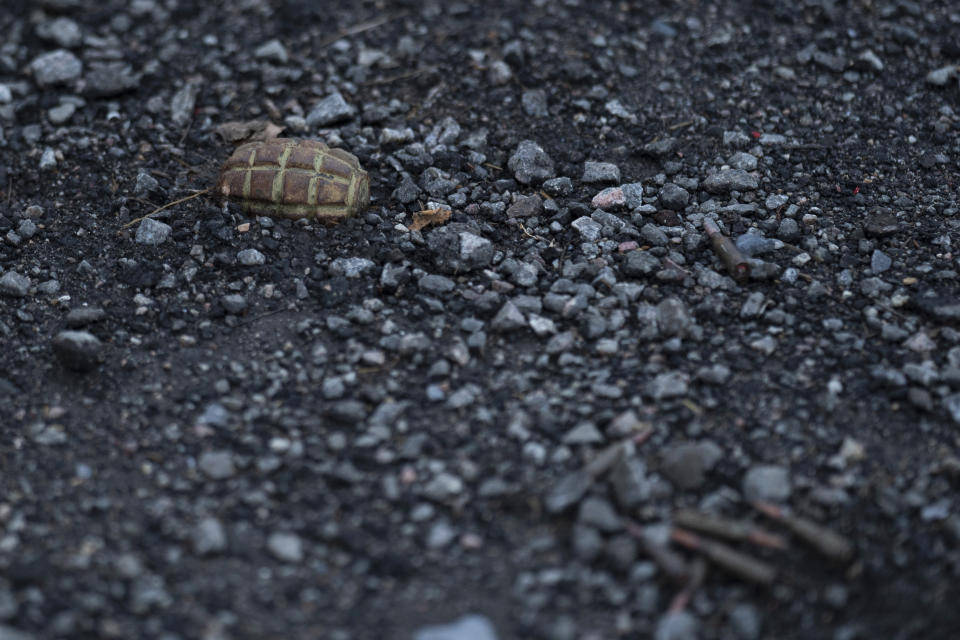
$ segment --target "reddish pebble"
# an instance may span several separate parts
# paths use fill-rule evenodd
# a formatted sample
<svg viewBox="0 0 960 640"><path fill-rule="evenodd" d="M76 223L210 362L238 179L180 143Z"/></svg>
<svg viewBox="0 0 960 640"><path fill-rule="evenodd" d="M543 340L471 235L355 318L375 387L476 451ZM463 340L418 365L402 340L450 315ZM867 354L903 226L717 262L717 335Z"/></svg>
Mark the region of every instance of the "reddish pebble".
<svg viewBox="0 0 960 640"><path fill-rule="evenodd" d="M623 253L637 249L639 246L636 241L627 241L621 242L618 246L618 252Z"/></svg>
<svg viewBox="0 0 960 640"><path fill-rule="evenodd" d="M626 203L626 199L622 189L619 187L611 187L603 190L596 195L592 200L592 206L602 209L608 209L622 206Z"/></svg>

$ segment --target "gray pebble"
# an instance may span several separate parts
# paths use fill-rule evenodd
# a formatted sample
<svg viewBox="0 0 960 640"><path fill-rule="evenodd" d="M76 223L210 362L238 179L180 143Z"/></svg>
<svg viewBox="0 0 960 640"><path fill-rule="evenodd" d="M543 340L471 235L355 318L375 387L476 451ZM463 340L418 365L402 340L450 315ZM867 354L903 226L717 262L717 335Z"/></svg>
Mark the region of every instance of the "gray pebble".
<svg viewBox="0 0 960 640"><path fill-rule="evenodd" d="M780 194L771 194L766 199L764 205L767 210L774 211L787 204L789 200L788 196Z"/></svg>
<svg viewBox="0 0 960 640"><path fill-rule="evenodd" d="M644 240L655 246L663 246L669 243L669 239L667 236L659 227L659 226L652 223L646 223L640 228L640 233Z"/></svg>
<svg viewBox="0 0 960 640"><path fill-rule="evenodd" d="M525 140L520 142L508 161L508 167L514 174L517 181L523 184L538 184L555 176L554 163L541 146L531 140Z"/></svg>
<svg viewBox="0 0 960 640"><path fill-rule="evenodd" d="M478 615L467 615L450 624L422 627L414 631L413 640L498 640L493 625L485 617Z"/></svg>
<svg viewBox="0 0 960 640"><path fill-rule="evenodd" d="M945 397L943 401L944 406L955 424L960 424L960 393L955 393Z"/></svg>
<svg viewBox="0 0 960 640"><path fill-rule="evenodd" d="M67 315L65 321L67 325L72 328L76 328L88 325L99 321L106 317L106 313L102 307L85 307L73 308Z"/></svg>
<svg viewBox="0 0 960 640"><path fill-rule="evenodd" d="M51 147L46 147L42 153L39 164L40 170L47 171L56 168L57 162L55 151Z"/></svg>
<svg viewBox="0 0 960 640"><path fill-rule="evenodd" d="M777 237L786 242L793 242L800 238L801 233L799 224L793 218L783 218L780 222L777 231Z"/></svg>
<svg viewBox="0 0 960 640"><path fill-rule="evenodd" d="M584 240L594 242L600 238L602 230L602 225L598 223L588 216L583 216L571 222L571 226L578 231Z"/></svg>
<svg viewBox="0 0 960 640"><path fill-rule="evenodd" d="M288 54L286 49L282 43L276 39L272 39L256 48L254 51L254 58L280 63L285 65L288 61Z"/></svg>
<svg viewBox="0 0 960 640"><path fill-rule="evenodd" d="M467 269L476 269L486 267L492 261L494 254L494 245L488 240L471 232L464 232L459 234L459 257Z"/></svg>
<svg viewBox="0 0 960 640"><path fill-rule="evenodd" d="M456 530L445 520L441 520L432 524L428 533L426 541L427 547L431 549L439 549L447 547L453 542L456 537Z"/></svg>
<svg viewBox="0 0 960 640"><path fill-rule="evenodd" d="M259 251L255 249L246 249L238 252L237 259L243 266L254 266L266 264L266 257Z"/></svg>
<svg viewBox="0 0 960 640"><path fill-rule="evenodd" d="M544 192L553 197L564 197L570 195L573 191L573 184L571 178L563 176L547 180L543 183Z"/></svg>
<svg viewBox="0 0 960 640"><path fill-rule="evenodd" d="M200 89L200 85L193 82L188 82L178 91L173 96L170 103L170 109L171 119L176 126L184 126L192 119L198 93Z"/></svg>
<svg viewBox="0 0 960 640"><path fill-rule="evenodd" d="M549 513L559 513L578 503L587 492L591 484L591 477L583 471L576 471L561 479L550 489L544 500L544 505Z"/></svg>
<svg viewBox="0 0 960 640"><path fill-rule="evenodd" d="M926 76L926 82L935 86L945 86L957 73L957 65L948 65L931 71Z"/></svg>
<svg viewBox="0 0 960 640"><path fill-rule="evenodd" d="M513 331L526 327L526 320L517 306L511 301L507 301L501 308L492 320L490 325L491 330L502 333Z"/></svg>
<svg viewBox="0 0 960 640"><path fill-rule="evenodd" d="M62 48L39 56L33 60L30 66L35 80L41 87L73 81L80 77L82 70L82 62L72 53Z"/></svg>
<svg viewBox="0 0 960 640"><path fill-rule="evenodd" d="M635 209L643 205L644 188L642 183L628 183L621 186L625 201L625 206L629 209Z"/></svg>
<svg viewBox="0 0 960 640"><path fill-rule="evenodd" d="M139 197L144 197L159 189L159 182L147 171L142 169L138 172L133 193Z"/></svg>
<svg viewBox="0 0 960 640"><path fill-rule="evenodd" d="M464 484L462 478L447 472L441 472L435 476L424 486L423 491L424 496L437 502L442 502L460 495L464 490Z"/></svg>
<svg viewBox="0 0 960 640"><path fill-rule="evenodd" d="M421 189L409 174L404 175L399 184L393 192L392 197L403 204L409 204L417 200L421 193Z"/></svg>
<svg viewBox="0 0 960 640"><path fill-rule="evenodd" d="M756 157L751 154L743 152L737 152L730 157L727 162L733 169L737 169L745 171L754 171L757 167L758 161Z"/></svg>
<svg viewBox="0 0 960 640"><path fill-rule="evenodd" d="M648 155L660 158L664 158L673 154L679 145L679 141L675 138L671 137L664 137L646 144L643 148L643 152Z"/></svg>
<svg viewBox="0 0 960 640"><path fill-rule="evenodd" d="M5 581L0 580L0 621L10 620L17 613L18 607L17 600L12 591L7 585ZM3 631L0 631L0 638L3 638ZM0 625L0 629L3 629L2 625Z"/></svg>
<svg viewBox="0 0 960 640"><path fill-rule="evenodd" d="M755 640L760 637L761 629L761 619L756 607L751 604L743 603L735 606L729 613L729 620L731 628L739 640Z"/></svg>
<svg viewBox="0 0 960 640"><path fill-rule="evenodd" d="M6 271L0 278L0 294L12 297L21 297L26 296L29 291L31 281L29 277L21 275L15 271Z"/></svg>
<svg viewBox="0 0 960 640"><path fill-rule="evenodd" d="M84 77L84 94L93 97L112 97L137 88L140 83L141 75L136 73L131 65L123 62L108 62L106 63L92 63L90 68ZM193 104L189 102L190 110L189 114L186 110L188 103L182 105L183 110L176 113L178 118L188 118L192 114ZM184 98L190 98L186 94Z"/></svg>
<svg viewBox="0 0 960 640"><path fill-rule="evenodd" d="M303 543L298 535L291 533L275 532L270 535L267 541L267 550L277 559L283 562L294 564L302 562L304 555Z"/></svg>
<svg viewBox="0 0 960 640"><path fill-rule="evenodd" d="M169 237L173 229L168 225L152 218L144 218L138 227L135 238L138 244L156 246L165 242Z"/></svg>
<svg viewBox="0 0 960 640"><path fill-rule="evenodd" d="M650 275L659 269L661 265L660 259L653 255L647 251L634 250L627 253L624 258L622 266L622 270L626 275L636 277Z"/></svg>
<svg viewBox="0 0 960 640"><path fill-rule="evenodd" d="M521 104L524 111L528 116L535 117L546 117L549 115L546 95L545 91L536 89L523 92L521 99Z"/></svg>
<svg viewBox="0 0 960 640"><path fill-rule="evenodd" d="M82 34L78 25L74 20L64 17L59 17L52 20L48 20L41 23L37 26L36 33L42 39L53 42L64 49L69 49L74 48L81 44L82 40Z"/></svg>
<svg viewBox="0 0 960 640"><path fill-rule="evenodd" d="M574 526L571 532L571 544L577 557L585 562L591 562L601 555L604 548L604 538L600 532L595 528L578 522Z"/></svg>
<svg viewBox="0 0 960 640"><path fill-rule="evenodd" d="M647 383L644 388L645 393L655 401L679 397L686 395L688 391L688 384L686 375L679 372L666 372L658 375L652 380Z"/></svg>
<svg viewBox="0 0 960 640"><path fill-rule="evenodd" d="M198 461L198 468L203 474L212 479L217 480L229 478L233 476L235 472L235 468L232 454L228 451L210 451L202 453Z"/></svg>
<svg viewBox="0 0 960 640"><path fill-rule="evenodd" d="M783 243L775 239L765 237L762 233L755 229L751 229L749 232L737 237L735 243L738 250L747 257L752 257L757 255L761 255L783 248Z"/></svg>
<svg viewBox="0 0 960 640"><path fill-rule="evenodd" d="M428 274L421 277L418 281L418 285L421 290L427 293L435 295L442 295L448 293L454 289L456 285L454 281L442 275Z"/></svg>
<svg viewBox="0 0 960 640"><path fill-rule="evenodd" d="M306 117L306 122L309 127L323 127L352 119L357 110L352 105L348 104L340 92L334 91L314 105Z"/></svg>
<svg viewBox="0 0 960 640"><path fill-rule="evenodd" d="M689 200L690 195L687 190L673 183L666 183L660 191L659 196L661 205L665 208L678 211L685 208Z"/></svg>
<svg viewBox="0 0 960 640"><path fill-rule="evenodd" d="M698 640L700 636L699 629L699 622L695 616L687 611L678 611L674 612L669 612L663 615L658 622L653 636L654 640Z"/></svg>
<svg viewBox="0 0 960 640"><path fill-rule="evenodd" d="M242 294L229 294L222 297L221 303L225 311L229 313L236 314L242 313L247 308L247 300Z"/></svg>
<svg viewBox="0 0 960 640"><path fill-rule="evenodd" d="M670 297L660 302L656 308L656 321L662 336L677 336L684 337L690 334L694 327L695 321L686 304L678 298Z"/></svg>
<svg viewBox="0 0 960 640"><path fill-rule="evenodd" d="M746 500L750 502L760 501L783 502L790 497L792 489L788 470L784 467L771 465L758 465L751 468L746 475L743 482L743 493Z"/></svg>
<svg viewBox="0 0 960 640"><path fill-rule="evenodd" d="M66 102L52 108L48 112L48 118L53 125L60 125L66 123L74 114L76 110L76 106L72 103Z"/></svg>
<svg viewBox="0 0 960 640"><path fill-rule="evenodd" d="M621 530L623 526L619 516L614 508L607 500L600 498L591 496L580 503L578 514L578 522L594 527L606 533L609 533Z"/></svg>
<svg viewBox="0 0 960 640"><path fill-rule="evenodd" d="M614 466L610 473L610 481L614 489L614 494L620 506L625 509L632 509L650 498L652 485L647 475L647 468L643 461L637 458L629 457L622 457Z"/></svg>
<svg viewBox="0 0 960 640"><path fill-rule="evenodd" d="M718 445L710 441L683 443L670 446L664 451L661 462L660 471L676 488L683 490L689 490L699 488L703 483L707 474L723 456L723 452Z"/></svg>
<svg viewBox="0 0 960 640"><path fill-rule="evenodd" d="M220 521L212 517L206 517L199 522L194 528L192 535L192 542L194 552L199 555L208 555L223 552L227 546L227 538L225 530Z"/></svg>
<svg viewBox="0 0 960 640"><path fill-rule="evenodd" d="M366 258L358 257L338 257L329 263L329 273L334 276L340 276L352 279L360 278L363 275L375 269L376 265L373 261Z"/></svg>
<svg viewBox="0 0 960 640"><path fill-rule="evenodd" d="M892 259L886 254L878 249L875 249L872 254L871 259L871 268L873 273L876 274L882 273L890 269L892 265Z"/></svg>
<svg viewBox="0 0 960 640"><path fill-rule="evenodd" d="M543 206L541 198L535 194L531 196L517 196L513 204L506 211L508 217L512 218L517 217L526 217L539 216L543 210Z"/></svg>
<svg viewBox="0 0 960 640"><path fill-rule="evenodd" d="M757 317L764 311L765 297L763 293L759 291L755 291L749 295L742 305L740 312L740 317L746 319L752 319Z"/></svg>
<svg viewBox="0 0 960 640"><path fill-rule="evenodd" d="M862 52L857 58L858 61L862 62L865 67L877 72L882 72L884 68L884 64L880 58L871 50L868 49Z"/></svg>
<svg viewBox="0 0 960 640"><path fill-rule="evenodd" d="M501 86L506 84L513 78L513 73L509 65L505 62L501 60L496 60L490 64L488 72L488 77L491 83L495 86Z"/></svg>
<svg viewBox="0 0 960 640"><path fill-rule="evenodd" d="M53 344L54 352L62 364L71 369L82 372L90 371L98 366L102 358L102 344L98 338L89 332L69 330L60 332L55 338Z"/></svg>
<svg viewBox="0 0 960 640"><path fill-rule="evenodd" d="M583 422L569 430L563 437L562 441L566 444L574 444L578 445L585 444L595 444L603 442L603 435L592 422Z"/></svg>
<svg viewBox="0 0 960 640"><path fill-rule="evenodd" d="M584 165L584 169L581 181L588 184L601 183L618 183L620 180L620 171L618 166L611 163L587 161Z"/></svg>
<svg viewBox="0 0 960 640"><path fill-rule="evenodd" d="M703 189L710 193L721 194L730 192L731 190L744 191L757 189L759 185L757 178L743 170L737 169L729 169L725 170L721 170L709 176L703 181L701 185Z"/></svg>

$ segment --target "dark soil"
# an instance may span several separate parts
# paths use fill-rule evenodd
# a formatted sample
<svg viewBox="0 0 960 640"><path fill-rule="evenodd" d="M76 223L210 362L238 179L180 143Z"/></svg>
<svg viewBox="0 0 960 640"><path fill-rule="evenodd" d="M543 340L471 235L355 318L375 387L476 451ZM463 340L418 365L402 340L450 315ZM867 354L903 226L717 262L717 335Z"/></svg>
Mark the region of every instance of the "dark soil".
<svg viewBox="0 0 960 640"><path fill-rule="evenodd" d="M387 638L490 640L448 627L466 613L484 616L500 639L960 638L960 300L953 237L960 232L960 11L950 2L741 1L327 2L269 0L205 3L177 0L6 0L0 14L0 251L0 640L40 638ZM158 228L136 219L212 186L232 147L215 132L223 122L256 118L285 127L284 136L317 138L354 153L372 177L370 209L338 226L246 216L207 193L154 213ZM757 586L713 562L687 602L674 600L683 587L643 547L673 550L689 571L699 554L657 538L680 507L721 514L787 537L787 550L728 543L778 570L774 582ZM850 540L854 555L840 563L824 556L749 505L754 498L776 502ZM751 278L731 279L702 228L713 218L750 259ZM529 180L521 142L538 143L553 166ZM448 223L408 232L414 211L452 209ZM619 456L577 492L568 489L603 452ZM352 108L334 116L314 108L334 93ZM43 56L57 49L83 68L55 70Z"/></svg>

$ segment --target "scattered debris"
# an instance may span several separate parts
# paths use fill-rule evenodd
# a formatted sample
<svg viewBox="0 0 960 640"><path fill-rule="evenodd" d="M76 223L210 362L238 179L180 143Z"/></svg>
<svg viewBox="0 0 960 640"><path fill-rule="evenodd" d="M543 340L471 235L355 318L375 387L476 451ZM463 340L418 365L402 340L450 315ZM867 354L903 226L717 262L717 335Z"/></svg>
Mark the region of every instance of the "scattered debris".
<svg viewBox="0 0 960 640"><path fill-rule="evenodd" d="M708 218L704 218L703 225L705 231L710 239L715 252L734 279L740 281L750 276L750 265L741 254L732 240L722 234L715 222Z"/></svg>
<svg viewBox="0 0 960 640"><path fill-rule="evenodd" d="M442 225L450 219L452 213L451 209L437 208L418 211L413 214L413 220L411 224L406 227L411 231L419 231L427 226L436 225Z"/></svg>
<svg viewBox="0 0 960 640"><path fill-rule="evenodd" d="M759 511L785 525L799 538L828 558L843 562L850 560L854 552L852 544L839 534L811 520L792 515L785 509L767 502L757 502L753 504Z"/></svg>
<svg viewBox="0 0 960 640"><path fill-rule="evenodd" d="M271 140L277 138L285 128L274 124L267 120L251 120L249 121L231 121L223 123L215 128L215 132L226 142L237 144L241 143Z"/></svg>
<svg viewBox="0 0 960 640"><path fill-rule="evenodd" d="M671 534L671 539L681 545L696 551L700 553L720 567L748 581L764 585L772 584L776 576L776 569L768 564L736 550L724 544L707 539L680 528L674 528Z"/></svg>

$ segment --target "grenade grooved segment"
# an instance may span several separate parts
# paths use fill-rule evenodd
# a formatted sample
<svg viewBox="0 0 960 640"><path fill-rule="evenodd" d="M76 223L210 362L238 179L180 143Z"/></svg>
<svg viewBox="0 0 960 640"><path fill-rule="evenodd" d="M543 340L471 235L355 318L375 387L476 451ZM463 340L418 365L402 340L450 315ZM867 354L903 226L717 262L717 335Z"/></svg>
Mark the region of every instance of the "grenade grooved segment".
<svg viewBox="0 0 960 640"><path fill-rule="evenodd" d="M360 166L356 157L341 149L331 149L321 141L278 138L270 140L248 143L238 147L223 165L216 189L222 196L239 204L243 210L249 213L291 218L313 218L329 222L335 222L353 215L364 209L369 204L369 176Z"/></svg>

